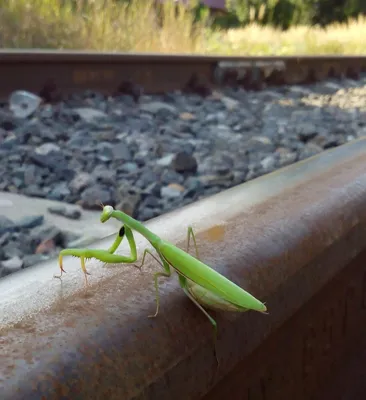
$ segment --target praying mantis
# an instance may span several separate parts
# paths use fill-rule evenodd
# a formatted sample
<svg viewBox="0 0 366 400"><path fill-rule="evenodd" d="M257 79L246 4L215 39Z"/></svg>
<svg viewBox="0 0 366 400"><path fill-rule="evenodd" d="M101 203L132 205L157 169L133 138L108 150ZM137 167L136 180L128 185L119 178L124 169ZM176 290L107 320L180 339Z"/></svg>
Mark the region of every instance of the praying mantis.
<svg viewBox="0 0 366 400"><path fill-rule="evenodd" d="M85 266L85 260L92 258L108 263L135 263L137 259L136 243L133 234L133 229L145 237L156 251L160 260L155 257L149 249L144 249L141 265L136 267L141 269L144 264L146 255L149 254L162 266L163 270L154 274L154 282L156 301L156 313L147 317L156 317L159 311L160 299L158 281L159 277L170 277L173 269L177 273L180 286L189 299L194 303L209 320L213 326L215 343L217 335L217 323L205 309L238 312L244 312L250 310L266 313L267 309L266 305L249 293L201 261L199 257L195 236L192 227L188 227L187 234L187 251L184 251L150 231L145 225L126 214L108 205L102 205L103 209L100 218L101 223L106 223L110 218L114 218L123 223L112 246L107 250L70 248L61 250L59 254L59 266L62 274L54 277L60 278L65 271L63 267L63 256L69 255L81 258L81 267L84 273L86 285L88 273ZM126 235L131 252L130 256L115 255L114 253L122 241ZM196 258L188 253L191 237L194 243ZM217 361L216 350L215 355Z"/></svg>

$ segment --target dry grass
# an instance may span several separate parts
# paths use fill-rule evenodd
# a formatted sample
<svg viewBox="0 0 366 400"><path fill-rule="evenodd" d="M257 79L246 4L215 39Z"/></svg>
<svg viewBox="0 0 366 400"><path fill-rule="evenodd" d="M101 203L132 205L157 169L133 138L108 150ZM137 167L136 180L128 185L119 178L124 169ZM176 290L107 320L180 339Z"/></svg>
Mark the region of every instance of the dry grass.
<svg viewBox="0 0 366 400"><path fill-rule="evenodd" d="M273 55L310 54L366 54L366 41L364 40L366 33L366 17L360 18L356 20L351 20L346 24L333 24L325 29L318 27L300 26L294 27L285 32L268 27L264 27L254 23L242 29L235 29L224 32L217 32L211 39L211 47L207 51L217 51L218 48L225 48L228 54ZM216 43L212 40L215 39Z"/></svg>
<svg viewBox="0 0 366 400"><path fill-rule="evenodd" d="M232 29L228 31L210 30L207 20L195 23L189 7L180 6L176 12L171 1L163 4L159 21L155 15L152 0L130 0L130 2L109 0L0 0L0 24L1 28L0 47L6 48L85 49L83 50L139 52L225 54L262 55L313 54L359 54L366 53L366 18L361 18L342 25L336 24L324 29L316 27L296 27L284 32L253 23L242 29Z"/></svg>
<svg viewBox="0 0 366 400"><path fill-rule="evenodd" d="M193 16L188 7L180 6L176 11L171 1L163 4L159 21L154 12L153 0L133 0L128 3L124 1L104 0L0 0L0 24L1 28L0 47L7 48L81 49L103 51L125 51L170 53L174 52L195 53L204 39L205 31L204 21L194 25Z"/></svg>

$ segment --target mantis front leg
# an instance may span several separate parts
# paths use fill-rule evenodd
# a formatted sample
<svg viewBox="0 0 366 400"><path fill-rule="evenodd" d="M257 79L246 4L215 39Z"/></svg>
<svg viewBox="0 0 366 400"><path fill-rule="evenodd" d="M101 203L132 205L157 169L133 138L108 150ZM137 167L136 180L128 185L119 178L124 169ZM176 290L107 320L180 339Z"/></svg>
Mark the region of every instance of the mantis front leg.
<svg viewBox="0 0 366 400"><path fill-rule="evenodd" d="M108 263L134 263L137 259L137 253L135 240L131 229L126 226L122 226L118 233L114 242L108 250L92 249L83 249L73 248L61 250L59 254L59 266L61 271L60 275L53 277L61 279L62 274L67 272L63 268L63 256L69 255L81 258L81 265L85 278L85 282L87 286L87 275L90 275L85 266L85 260L93 258ZM131 255L129 256L122 256L113 254L123 240L124 236L126 236L130 247Z"/></svg>

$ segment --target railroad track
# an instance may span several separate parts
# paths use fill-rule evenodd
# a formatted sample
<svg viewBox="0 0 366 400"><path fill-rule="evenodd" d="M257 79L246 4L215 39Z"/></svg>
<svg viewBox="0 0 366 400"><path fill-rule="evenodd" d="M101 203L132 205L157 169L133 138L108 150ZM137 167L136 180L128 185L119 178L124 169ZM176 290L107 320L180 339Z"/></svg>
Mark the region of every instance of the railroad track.
<svg viewBox="0 0 366 400"><path fill-rule="evenodd" d="M95 283L85 296L78 259L68 260L67 273L62 285L51 277L57 265L53 260L0 280L0 399L41 399L222 399L226 394L237 400L318 399L359 399L366 387L363 371L366 361L363 349L366 330L366 175L366 139L359 139L220 193L148 222L149 228L180 246L184 245L186 220L192 222L198 234L201 258L267 303L269 312L267 316L250 313L239 316L218 315L220 368L217 376L212 346L210 325L178 289L174 278L162 286L161 310L157 320L147 319L155 303L150 273L157 267L151 262L141 274L126 267L106 269L96 262L89 267ZM172 90L194 91L204 95L214 88L224 85L237 85L259 89L265 84L298 84L330 77L345 76L355 79L365 70L366 58L354 57L225 58L94 55L93 54L1 53L1 95L6 96L13 90L22 89L41 94L46 101L52 101L69 92L90 89L113 93L123 90L134 95ZM112 239L108 238L89 247L108 248ZM139 250L144 242L137 240Z"/></svg>
<svg viewBox="0 0 366 400"><path fill-rule="evenodd" d="M24 51L0 51L0 96L5 97L14 90L27 90L38 94L48 101L56 100L64 94L87 90L94 90L109 94L120 93L131 94L137 98L141 92L148 93L162 93L175 90L193 92L204 95L209 93L212 88L228 85L242 87L248 89L260 89L267 85L300 84L315 82L330 78L348 78L357 79L361 73L366 71L366 57L356 56L299 56L277 57L228 57L144 54L127 54L109 53L105 54L84 52Z"/></svg>

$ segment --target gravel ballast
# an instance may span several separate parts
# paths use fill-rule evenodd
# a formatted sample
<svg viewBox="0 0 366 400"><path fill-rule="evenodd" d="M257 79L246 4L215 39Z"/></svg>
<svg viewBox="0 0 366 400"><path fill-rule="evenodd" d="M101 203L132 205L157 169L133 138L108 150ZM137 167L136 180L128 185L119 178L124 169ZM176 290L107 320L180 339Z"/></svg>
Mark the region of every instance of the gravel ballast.
<svg viewBox="0 0 366 400"><path fill-rule="evenodd" d="M144 221L195 201L345 143L366 134L366 77L357 80L327 81L311 85L273 87L257 92L229 89L224 89L205 98L192 94L172 93L155 96L141 96L138 102L126 95L110 98L91 92L73 96L56 104L40 104L29 116L17 115L5 104L0 110L0 190L81 205L85 209L100 209L100 202L114 206L140 220ZM32 227L24 227L21 221L10 221L4 215L0 219L0 276L34 264L43 257L49 257L72 241L65 232L56 232L56 227L44 227L41 222L42 216L29 216L34 219ZM52 239L54 244L52 252L39 251L39 244ZM39 238L29 244L22 236ZM34 263L24 261L32 255ZM24 244L14 247L15 242Z"/></svg>

